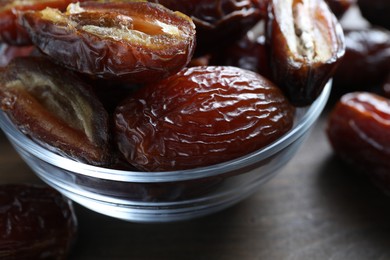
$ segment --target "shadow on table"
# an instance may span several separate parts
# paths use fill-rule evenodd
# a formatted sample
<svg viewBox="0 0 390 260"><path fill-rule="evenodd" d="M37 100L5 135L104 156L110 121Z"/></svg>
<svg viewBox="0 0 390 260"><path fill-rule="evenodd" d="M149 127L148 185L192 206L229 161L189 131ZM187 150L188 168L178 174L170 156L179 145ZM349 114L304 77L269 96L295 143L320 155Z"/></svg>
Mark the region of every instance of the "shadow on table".
<svg viewBox="0 0 390 260"><path fill-rule="evenodd" d="M323 207L326 207L330 213L331 219L336 223L332 224L340 229L340 233L343 233L343 239L338 246L339 252L337 256L331 259L390 259L390 197L386 195L371 182L368 177L358 173L340 160L336 156L332 155L324 161L323 171L318 175L317 184L320 192L323 197Z"/></svg>

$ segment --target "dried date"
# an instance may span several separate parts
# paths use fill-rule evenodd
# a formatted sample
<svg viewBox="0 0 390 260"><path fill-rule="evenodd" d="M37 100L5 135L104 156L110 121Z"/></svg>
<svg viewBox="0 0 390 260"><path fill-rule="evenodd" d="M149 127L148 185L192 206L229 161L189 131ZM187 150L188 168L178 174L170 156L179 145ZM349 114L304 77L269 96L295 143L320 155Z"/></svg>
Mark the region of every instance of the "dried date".
<svg viewBox="0 0 390 260"><path fill-rule="evenodd" d="M25 29L19 25L17 21L19 13L24 11L31 10L41 10L47 7L57 8L61 9L65 9L70 2L76 2L76 0L22 0L24 1L16 0L2 0L0 8L0 42L4 42L13 45L31 45L31 41L29 36Z"/></svg>
<svg viewBox="0 0 390 260"><path fill-rule="evenodd" d="M304 106L312 103L318 96L327 82L332 76L345 51L345 47L343 31L337 19L323 0L296 1L290 0L271 0L269 7L269 15L267 23L267 41L270 47L271 66L273 73L273 79L284 91L293 104L299 106Z"/></svg>
<svg viewBox="0 0 390 260"><path fill-rule="evenodd" d="M0 109L4 110L22 131L33 139L54 151L80 161L95 165L106 165L110 163L109 127L108 114L90 87L75 74L57 65L42 57L24 57L14 59L0 74Z"/></svg>
<svg viewBox="0 0 390 260"><path fill-rule="evenodd" d="M152 171L164 171L193 168L219 163L245 155L269 144L285 133L292 127L295 110L277 86L265 78L253 72L234 67L208 66L187 68L175 75L156 83L148 85L124 101L118 107L115 113L115 128L117 145L129 163L141 170Z"/></svg>
<svg viewBox="0 0 390 260"><path fill-rule="evenodd" d="M267 0L222 0L218 1L212 0L148 0L159 3L171 9L180 11L191 17L196 25L197 35L197 55L213 52L220 49L224 45L231 43L240 38L262 18L266 16Z"/></svg>
<svg viewBox="0 0 390 260"><path fill-rule="evenodd" d="M10 61L16 57L22 57L31 55L35 50L35 46L14 46L3 43L0 43L0 67L3 67L9 64Z"/></svg>
<svg viewBox="0 0 390 260"><path fill-rule="evenodd" d="M345 35L346 51L343 59L337 69L334 75L334 85L339 89L343 89L347 91L352 90L369 90L383 82L390 70L390 31L380 28L367 28L365 29L346 30Z"/></svg>
<svg viewBox="0 0 390 260"><path fill-rule="evenodd" d="M195 46L195 28L191 19L180 12L174 12L160 5L141 1L132 1L107 3L93 2L78 3L69 5L66 12L60 12L55 9L47 9L40 11L23 13L20 23L27 29L32 40L41 50L55 61L68 68L88 75L92 77L120 81L126 81L140 83L155 81L175 73L188 64L192 57Z"/></svg>
<svg viewBox="0 0 390 260"><path fill-rule="evenodd" d="M234 66L256 72L267 78L272 79L272 76L268 51L265 40L265 36L262 34L258 35L253 33L250 30L247 35L240 39L236 42L232 44L222 51L215 55L211 61L211 64L221 65L228 66Z"/></svg>
<svg viewBox="0 0 390 260"><path fill-rule="evenodd" d="M36 186L25 184L8 184L0 186L0 258L3 259L66 259L73 243L75 242L77 231L77 219L71 202L53 189L42 186Z"/></svg>
<svg viewBox="0 0 390 260"><path fill-rule="evenodd" d="M389 122L390 118L390 100L372 93L366 92L352 92L342 96L334 108L329 116L326 132L329 140L335 152L342 160L351 165L358 171L368 174L379 185L386 185L390 189L390 126Z"/></svg>

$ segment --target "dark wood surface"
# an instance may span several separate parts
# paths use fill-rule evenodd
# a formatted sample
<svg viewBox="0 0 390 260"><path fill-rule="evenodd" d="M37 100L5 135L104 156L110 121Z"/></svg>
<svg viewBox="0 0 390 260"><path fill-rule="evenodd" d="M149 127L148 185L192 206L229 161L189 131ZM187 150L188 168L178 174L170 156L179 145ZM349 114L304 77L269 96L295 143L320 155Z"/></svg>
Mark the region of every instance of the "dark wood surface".
<svg viewBox="0 0 390 260"><path fill-rule="evenodd" d="M308 138L296 155L277 176L265 184L252 196L228 209L213 215L189 221L165 224L141 224L126 222L101 215L77 205L76 210L79 222L79 236L71 255L70 259L227 259L251 260L256 259L300 259L341 259L390 259L390 199L373 186L369 181L344 165L335 158L327 140L324 131L327 115L326 110ZM40 181L19 157L10 145L2 133L0 133L0 183L25 182L39 183Z"/></svg>

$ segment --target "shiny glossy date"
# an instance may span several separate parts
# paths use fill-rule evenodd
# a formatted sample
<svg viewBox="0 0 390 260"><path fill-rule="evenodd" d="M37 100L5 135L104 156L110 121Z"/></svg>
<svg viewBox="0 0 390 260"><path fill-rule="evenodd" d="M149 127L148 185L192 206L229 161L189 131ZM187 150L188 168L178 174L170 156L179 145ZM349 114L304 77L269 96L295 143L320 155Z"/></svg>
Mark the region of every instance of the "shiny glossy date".
<svg viewBox="0 0 390 260"><path fill-rule="evenodd" d="M382 83L390 70L390 31L378 28L369 28L365 29L348 30L345 32L346 52L344 57L337 69L334 76L334 86L340 89L355 90L363 89L368 90Z"/></svg>
<svg viewBox="0 0 390 260"><path fill-rule="evenodd" d="M336 154L346 162L357 169L362 171L372 177L374 181L379 184L386 185L390 188L390 126L390 100L372 93L364 92L352 92L342 96L341 100L338 102L329 116L327 128L327 134L330 142ZM386 180L387 183L382 183Z"/></svg>
<svg viewBox="0 0 390 260"><path fill-rule="evenodd" d="M29 36L22 26L20 26L17 21L19 12L30 10L41 10L47 7L51 7L55 8L64 9L72 2L76 2L77 0L14 0L1 0L0 9L0 42L4 42L13 45L31 45L31 41Z"/></svg>
<svg viewBox="0 0 390 260"><path fill-rule="evenodd" d="M173 10L177 10L184 13L192 18L196 26L197 34L197 52L202 54L212 52L219 49L222 45L231 43L240 38L266 14L267 0L219 0L221 1L209 0L148 0L159 3Z"/></svg>
<svg viewBox="0 0 390 260"><path fill-rule="evenodd" d="M0 186L0 258L3 259L66 259L76 238L77 228L77 219L71 202L53 189L47 187L22 184L8 184Z"/></svg>
<svg viewBox="0 0 390 260"><path fill-rule="evenodd" d="M150 171L164 171L193 168L219 163L245 155L269 144L285 133L292 127L295 109L287 100L278 87L265 78L253 72L233 67L206 66L188 68L160 82L146 86L123 102L117 109L115 115L115 124L117 145L130 164L141 170Z"/></svg>
<svg viewBox="0 0 390 260"><path fill-rule="evenodd" d="M15 58L0 74L0 108L6 112L18 127L22 131L33 139L54 151L80 161L95 165L106 165L110 163L109 129L108 115L91 89L74 73L66 70L41 57Z"/></svg>
<svg viewBox="0 0 390 260"><path fill-rule="evenodd" d="M337 66L345 51L345 47L343 31L338 21L327 5L323 0L294 1L292 0L270 0L269 17L267 24L267 35L270 48L271 63L271 67L273 71L273 78L276 82L285 92L294 105L301 106L309 105L318 97L326 83L333 74Z"/></svg>
<svg viewBox="0 0 390 260"><path fill-rule="evenodd" d="M108 3L90 2L70 4L66 12L62 13L55 9L47 9L37 12L27 12L22 15L21 24L27 29L35 45L57 62L71 69L94 77L119 81L127 81L141 83L155 81L168 76L178 71L190 62L195 46L195 27L190 18L180 13L169 10L160 5L139 1L128 1Z"/></svg>

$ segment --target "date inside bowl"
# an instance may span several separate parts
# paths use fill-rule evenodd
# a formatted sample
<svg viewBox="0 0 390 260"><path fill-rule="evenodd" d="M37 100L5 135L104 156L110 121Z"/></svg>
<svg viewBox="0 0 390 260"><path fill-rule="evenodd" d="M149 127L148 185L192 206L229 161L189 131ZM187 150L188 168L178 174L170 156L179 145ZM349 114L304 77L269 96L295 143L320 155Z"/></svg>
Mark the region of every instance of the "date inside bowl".
<svg viewBox="0 0 390 260"><path fill-rule="evenodd" d="M116 218L137 222L169 222L190 219L210 214L226 208L240 201L254 193L263 184L277 173L295 154L306 138L325 106L331 91L331 82L328 82L321 94L310 106L297 108L292 129L267 146L241 157L221 163L209 166L177 171L148 172L113 169L86 164L69 159L45 148L21 132L4 112L0 112L0 126L11 143L24 160L41 179L74 201L94 211Z"/></svg>

